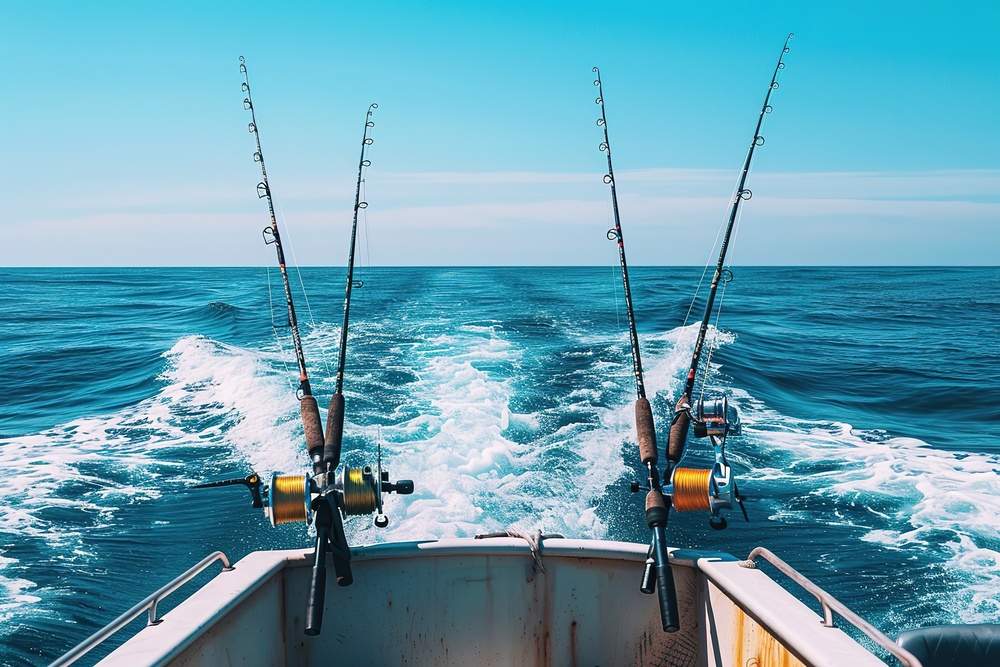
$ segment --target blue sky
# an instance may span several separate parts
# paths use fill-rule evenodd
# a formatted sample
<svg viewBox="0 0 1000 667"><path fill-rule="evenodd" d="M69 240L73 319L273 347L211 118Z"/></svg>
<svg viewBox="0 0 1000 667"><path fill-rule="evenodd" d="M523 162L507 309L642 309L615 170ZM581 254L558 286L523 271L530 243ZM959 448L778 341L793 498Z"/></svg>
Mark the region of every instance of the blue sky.
<svg viewBox="0 0 1000 667"><path fill-rule="evenodd" d="M754 198L746 207L733 260L748 264L1000 264L1000 131L1000 56L996 47L1000 15L995 3L839 3L836 8L765 2L695 7L693 3L445 3L267 4L93 3L6 3L0 4L0 60L4 65L2 194L6 202L0 265L254 265L274 261L258 236L266 214L253 192L257 179L239 86L238 55L247 56L275 198L301 264L342 264L345 256L361 121L369 101L378 101L366 227L372 264L607 264L616 258L603 233L610 221L590 67L602 66L627 243L634 264L701 264L721 221L781 41L788 30L796 33L751 180Z"/></svg>

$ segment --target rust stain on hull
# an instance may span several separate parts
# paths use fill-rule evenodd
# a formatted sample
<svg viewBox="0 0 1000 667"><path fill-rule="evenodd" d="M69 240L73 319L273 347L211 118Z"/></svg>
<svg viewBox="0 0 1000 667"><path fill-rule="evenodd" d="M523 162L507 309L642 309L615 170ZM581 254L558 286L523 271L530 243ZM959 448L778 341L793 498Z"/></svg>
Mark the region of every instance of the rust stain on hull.
<svg viewBox="0 0 1000 667"><path fill-rule="evenodd" d="M733 647L734 665L741 667L807 667L804 663L763 627L737 607L734 611L735 615L733 631Z"/></svg>

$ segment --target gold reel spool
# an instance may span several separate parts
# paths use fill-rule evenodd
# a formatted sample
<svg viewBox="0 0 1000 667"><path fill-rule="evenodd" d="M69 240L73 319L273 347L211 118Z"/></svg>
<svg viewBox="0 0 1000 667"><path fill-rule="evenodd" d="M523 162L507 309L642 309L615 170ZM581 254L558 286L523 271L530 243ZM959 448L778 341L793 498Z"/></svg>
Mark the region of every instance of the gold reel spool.
<svg viewBox="0 0 1000 667"><path fill-rule="evenodd" d="M310 491L308 475L280 475L276 474L271 476L268 498L269 516L273 526L290 523L308 522L309 518Z"/></svg>
<svg viewBox="0 0 1000 667"><path fill-rule="evenodd" d="M673 491L672 502L673 508L679 511L711 511L712 469L688 468L679 467L674 470L673 477Z"/></svg>
<svg viewBox="0 0 1000 667"><path fill-rule="evenodd" d="M342 485L345 515L365 515L370 514L379 508L379 502L378 495L380 491L377 486L378 482L374 478L372 470L368 465L363 468L353 467L345 467L343 474L343 481Z"/></svg>

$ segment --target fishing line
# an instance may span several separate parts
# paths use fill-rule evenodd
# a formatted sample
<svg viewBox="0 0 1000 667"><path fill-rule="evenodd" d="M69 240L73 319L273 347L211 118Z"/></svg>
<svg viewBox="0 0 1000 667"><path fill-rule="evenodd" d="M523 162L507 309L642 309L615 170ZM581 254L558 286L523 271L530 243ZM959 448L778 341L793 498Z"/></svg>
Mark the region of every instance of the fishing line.
<svg viewBox="0 0 1000 667"><path fill-rule="evenodd" d="M285 373L285 379L291 389L294 391L294 386L290 379L290 371L285 356L286 352L280 336L278 330L274 315L273 304L271 280L271 267L267 266L265 272L268 290L269 310L271 321L271 327L279 352L279 360Z"/></svg>
<svg viewBox="0 0 1000 667"><path fill-rule="evenodd" d="M304 299L309 317L309 323L315 329L315 320L301 274L300 267L294 245L294 234L282 211L278 207L277 214L285 230L285 237L287 237L290 254L293 260L292 267L296 274L300 289Z"/></svg>
<svg viewBox="0 0 1000 667"><path fill-rule="evenodd" d="M699 398L703 401L713 370L711 363L714 353L720 345L720 337L721 333L720 324L721 315L728 285L733 279L732 267L735 266L735 254L739 251L735 248L730 248L719 295L714 325L714 331L708 349L704 373L699 394ZM741 227L740 223L743 215L743 209L739 208L733 227L733 240L738 239Z"/></svg>
<svg viewBox="0 0 1000 667"><path fill-rule="evenodd" d="M294 235L279 208L278 214L281 219L285 229L288 240L290 252L293 260L293 268L296 274L297 278L309 318L309 322L310 326L313 331L318 331L318 327L315 319L301 273L295 250L294 241ZM326 355L320 355L320 363L329 376L333 377L333 372Z"/></svg>
<svg viewBox="0 0 1000 667"><path fill-rule="evenodd" d="M752 198L753 193L746 185L756 148L764 145L765 141L761 131L765 117L773 110L770 101L773 92L779 88L778 74L785 67L784 57L790 50L788 43L792 36L791 32L786 38L774 68L756 123L753 135L744 160L735 194L732 200L726 231L722 239L718 258L706 301L704 313L694 346L684 388L676 404L668 442L668 455L671 462L677 464L683 455L688 429L691 422L691 399L694 395L697 374L708 327L712 319L719 283L725 271L727 282L732 279L732 271L726 268L726 258L740 210L741 203Z"/></svg>
<svg viewBox="0 0 1000 667"><path fill-rule="evenodd" d="M371 269L373 265L373 261L371 256L370 243L370 229L368 225L368 214L367 208L362 210L361 215L362 231L364 239L364 245L365 251L363 254L363 260L362 264L366 269ZM361 190L361 195L363 200L367 200L366 191L366 179L362 179Z"/></svg>
<svg viewBox="0 0 1000 667"><path fill-rule="evenodd" d="M620 287L617 273L618 267L613 261L609 266L611 270L612 286L612 293L614 298L617 329L619 333L625 332L623 326L622 328L618 291Z"/></svg>
<svg viewBox="0 0 1000 667"><path fill-rule="evenodd" d="M712 373L712 368L711 364L714 351L720 346L720 331L719 324L727 287L728 283L732 280L725 280L722 285L721 288L712 337L709 343L699 397L702 401Z"/></svg>
<svg viewBox="0 0 1000 667"><path fill-rule="evenodd" d="M703 270L693 295L683 322L682 327L687 325L701 290L717 246L722 233L726 226L724 217L718 226L714 241L707 254ZM739 177L734 182L730 197L726 202L732 202L739 187ZM727 204L727 210L729 205Z"/></svg>

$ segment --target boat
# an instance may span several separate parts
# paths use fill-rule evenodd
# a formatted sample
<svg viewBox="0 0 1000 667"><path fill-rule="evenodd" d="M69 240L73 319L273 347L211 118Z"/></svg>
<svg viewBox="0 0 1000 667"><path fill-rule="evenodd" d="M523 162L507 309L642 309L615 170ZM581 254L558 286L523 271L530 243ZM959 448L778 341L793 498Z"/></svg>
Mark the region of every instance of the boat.
<svg viewBox="0 0 1000 667"><path fill-rule="evenodd" d="M671 549L670 561L676 583L682 628L673 634L661 631L656 597L642 594L636 585L649 545L528 535L376 544L351 550L355 582L349 587L330 586L327 591L327 617L321 635L306 637L303 602L310 584L312 550L257 551L232 565L220 551L211 555L139 604L54 665L69 664L134 619L146 615L148 625L97 664L104 666L145 665L199 666L226 665L304 667L318 665L570 665L761 666L873 667L885 664L834 623L837 614L907 665L917 667L920 662L768 551L759 548L743 561L723 553ZM167 595L200 572L220 562L224 570L164 616L157 616L157 606ZM816 597L820 612L804 604L758 567L758 563L777 566Z"/></svg>
<svg viewBox="0 0 1000 667"><path fill-rule="evenodd" d="M740 435L739 417L724 397L706 393L708 361L700 359L713 315L717 290L732 278L725 266L726 251L741 202L751 199L746 181L755 148L763 144L761 126L787 52L789 35L775 66L733 200L684 391L673 410L666 450L667 466L661 477L653 414L645 390L614 176L601 73L595 68L602 131L615 224L607 236L618 245L636 389L636 442L647 479L631 489L645 491L644 518L651 532L649 545L508 530L463 538L348 545L343 523L350 516L374 515L375 527L386 527L382 495L413 493L414 481L389 479L378 450L374 464L354 467L339 464L345 409L343 386L352 290L361 286L353 274L358 212L366 207L361 190L376 103L364 116L336 383L324 431L306 367L245 62L239 61L262 180L257 195L267 201L271 220L263 239L276 247L298 370L304 440L312 467L311 474L273 475L266 483L259 474L202 484L194 488L244 486L272 524L309 523L316 533L312 549L255 551L234 564L221 550L212 553L158 589L53 663L59 667L85 659L95 648L145 615L147 625L97 663L108 666L180 666L223 665L308 667L324 665L658 665L673 667L875 667L888 659L907 667L1000 664L1000 625L919 628L894 641L762 545L741 558L724 552L669 547L666 532L671 510L706 512L712 529L726 528L725 511L737 507L748 517L725 453L727 437ZM689 431L709 444L715 462L708 469L681 466ZM218 564L222 571L167 613L159 614L165 598ZM703 371L700 398L695 390L699 367Z"/></svg>

